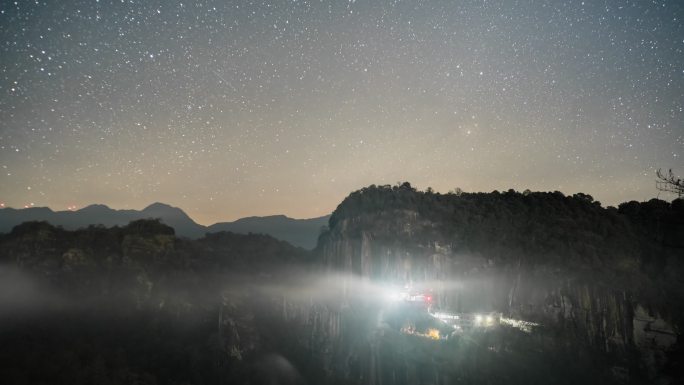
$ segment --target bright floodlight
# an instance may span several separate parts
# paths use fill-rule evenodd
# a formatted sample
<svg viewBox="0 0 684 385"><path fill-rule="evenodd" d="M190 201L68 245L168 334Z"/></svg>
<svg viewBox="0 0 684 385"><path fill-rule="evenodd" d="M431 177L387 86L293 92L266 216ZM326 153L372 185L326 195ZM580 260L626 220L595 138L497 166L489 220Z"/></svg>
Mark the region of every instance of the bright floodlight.
<svg viewBox="0 0 684 385"><path fill-rule="evenodd" d="M486 322L489 324L491 324L493 321L493 317L491 316L487 316L486 318Z"/></svg>
<svg viewBox="0 0 684 385"><path fill-rule="evenodd" d="M478 314L478 315L475 316L475 320L478 324L479 323L482 321L482 316Z"/></svg>
<svg viewBox="0 0 684 385"><path fill-rule="evenodd" d="M388 301L396 302L399 301L405 300L407 296L406 292L402 290L399 290L395 288L388 288L384 290L384 298Z"/></svg>

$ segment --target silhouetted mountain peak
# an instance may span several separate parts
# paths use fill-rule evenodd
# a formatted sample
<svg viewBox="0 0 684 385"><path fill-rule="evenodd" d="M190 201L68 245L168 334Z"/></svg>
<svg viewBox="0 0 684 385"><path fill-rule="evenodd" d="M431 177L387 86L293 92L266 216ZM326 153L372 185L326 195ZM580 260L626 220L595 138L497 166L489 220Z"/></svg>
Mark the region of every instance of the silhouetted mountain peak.
<svg viewBox="0 0 684 385"><path fill-rule="evenodd" d="M306 219L295 219L282 215L260 216L254 216L239 219L233 222L227 222L217 223L208 227L209 232L228 231L241 234L252 233L256 233L269 234L279 239L285 240L294 245L310 249L315 247L317 238L321 227L327 224L329 216Z"/></svg>
<svg viewBox="0 0 684 385"><path fill-rule="evenodd" d="M156 202L149 205L142 210L143 212L147 211L160 210L182 210L178 208L164 203L158 202Z"/></svg>
<svg viewBox="0 0 684 385"><path fill-rule="evenodd" d="M178 225L182 224L187 226L196 227L200 226L181 209L167 204L157 202L148 206L140 212L144 215L150 217L160 218L167 221L172 218L183 222L174 224Z"/></svg>
<svg viewBox="0 0 684 385"><path fill-rule="evenodd" d="M92 204L76 211L81 212L101 212L113 210L106 205L102 204Z"/></svg>
<svg viewBox="0 0 684 385"><path fill-rule="evenodd" d="M47 214L51 214L55 212L51 209L47 207L30 207L21 209L17 209L9 207L7 208L3 208L8 212L12 211L14 212L18 212L22 211L27 213L36 214L40 214L44 213Z"/></svg>
<svg viewBox="0 0 684 385"><path fill-rule="evenodd" d="M253 216L241 218L236 220L231 223L244 223L248 222L269 221L276 221L295 220L297 219L290 218L284 215L280 214L279 215L257 216Z"/></svg>

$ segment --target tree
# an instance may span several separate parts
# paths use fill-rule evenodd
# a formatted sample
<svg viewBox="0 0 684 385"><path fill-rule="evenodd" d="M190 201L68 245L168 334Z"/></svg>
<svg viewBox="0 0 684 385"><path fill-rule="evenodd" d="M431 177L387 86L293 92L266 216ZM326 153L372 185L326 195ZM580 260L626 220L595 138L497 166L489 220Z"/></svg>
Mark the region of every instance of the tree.
<svg viewBox="0 0 684 385"><path fill-rule="evenodd" d="M661 191L669 192L677 194L678 198L684 197L684 179L675 177L671 169L668 170L668 174L664 175L659 168L656 173L658 180L656 180L656 188Z"/></svg>

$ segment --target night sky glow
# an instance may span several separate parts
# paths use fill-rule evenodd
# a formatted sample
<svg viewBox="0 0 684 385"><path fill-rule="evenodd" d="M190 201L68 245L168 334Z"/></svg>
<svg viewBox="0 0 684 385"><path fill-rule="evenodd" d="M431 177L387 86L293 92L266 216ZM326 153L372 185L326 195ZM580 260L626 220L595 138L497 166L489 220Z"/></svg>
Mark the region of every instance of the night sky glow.
<svg viewBox="0 0 684 385"><path fill-rule="evenodd" d="M284 214L301 218L329 214L350 191L369 185L409 181L420 189L480 191L519 189L589 193L605 205L656 197L655 170L662 167L684 175L684 1L278 1L270 2L224 1L4 1L0 1L0 202L17 208L31 203L59 210L101 202L115 208L142 208L155 200L181 207L197 221L205 224L252 215Z"/></svg>

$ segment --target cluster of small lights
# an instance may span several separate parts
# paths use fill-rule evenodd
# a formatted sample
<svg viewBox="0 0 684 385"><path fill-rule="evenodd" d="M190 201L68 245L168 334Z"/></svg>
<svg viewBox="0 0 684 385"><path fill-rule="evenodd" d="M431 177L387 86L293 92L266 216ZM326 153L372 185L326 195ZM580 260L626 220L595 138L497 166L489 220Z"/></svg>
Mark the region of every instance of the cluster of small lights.
<svg viewBox="0 0 684 385"><path fill-rule="evenodd" d="M510 318L502 317L500 319L500 323L520 330L527 333L531 333L534 329L536 327L540 326L540 324L528 321L514 319Z"/></svg>

